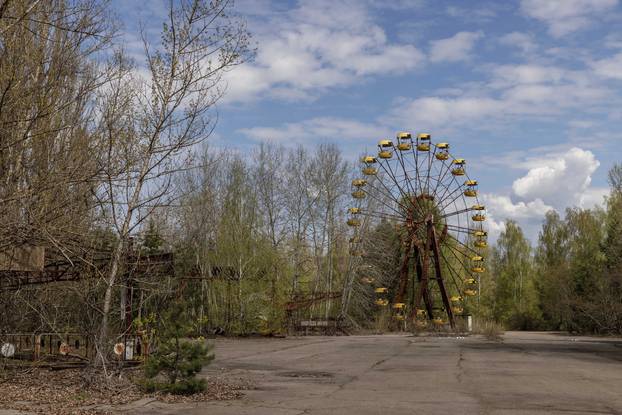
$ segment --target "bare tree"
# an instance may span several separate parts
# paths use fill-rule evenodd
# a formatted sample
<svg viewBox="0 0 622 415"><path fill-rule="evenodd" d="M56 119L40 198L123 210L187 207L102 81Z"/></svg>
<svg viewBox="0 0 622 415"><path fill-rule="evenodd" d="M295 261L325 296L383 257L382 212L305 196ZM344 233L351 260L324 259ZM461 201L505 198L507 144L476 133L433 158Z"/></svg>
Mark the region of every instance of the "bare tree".
<svg viewBox="0 0 622 415"><path fill-rule="evenodd" d="M271 256L272 266L270 281L271 323L273 326L278 312L277 292L280 279L281 262L279 249L284 237L285 208L283 175L285 151L283 147L261 142L254 154L253 179L257 193L258 205L263 224L262 228L269 241L273 252Z"/></svg>
<svg viewBox="0 0 622 415"><path fill-rule="evenodd" d="M0 214L3 218L3 226L0 232L0 250L26 244L40 244L50 246L68 255L73 247L80 246L74 243L89 225L89 212L92 205L90 193L98 174L97 166L91 154L99 152L98 141L92 137L90 120L96 91L109 82L108 74L98 68L95 59L99 53L108 50L114 29L106 15L103 2L92 0L70 2L62 0L44 1L7 0L0 3Z"/></svg>
<svg viewBox="0 0 622 415"><path fill-rule="evenodd" d="M160 45L153 46L143 33L148 76L145 80L122 59L118 59L122 82L103 94L102 133L108 140L108 148L100 160L105 180L98 193L102 213L118 235L119 242L114 250L107 276L106 288L102 306L102 319L98 343L102 349L108 340L109 320L114 288L122 266L129 236L156 209L170 204L177 196L172 190L173 174L191 167L191 161L185 156L190 149L207 138L213 130L215 121L210 111L223 94L222 77L225 71L243 61L249 55L248 34L243 23L227 14L231 5L229 1L182 0L170 3ZM106 358L100 349L100 358L103 364Z"/></svg>

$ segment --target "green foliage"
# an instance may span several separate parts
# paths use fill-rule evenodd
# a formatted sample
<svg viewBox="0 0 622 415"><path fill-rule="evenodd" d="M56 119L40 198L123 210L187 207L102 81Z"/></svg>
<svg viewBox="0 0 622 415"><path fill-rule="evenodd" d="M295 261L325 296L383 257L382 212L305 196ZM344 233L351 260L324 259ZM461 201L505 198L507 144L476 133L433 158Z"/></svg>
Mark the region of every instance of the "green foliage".
<svg viewBox="0 0 622 415"><path fill-rule="evenodd" d="M506 224L505 231L501 233L493 252L491 264L496 282L495 287L492 314L493 320L512 329L534 329L539 326L540 314L538 307L537 294L535 283L535 277L530 245L519 226L515 222L508 220Z"/></svg>
<svg viewBox="0 0 622 415"><path fill-rule="evenodd" d="M514 222L508 221L493 250L490 283L482 290L482 309L479 316L493 319L509 328L520 329L547 329L599 333L622 333L622 165L617 165L608 173L612 191L607 199L606 210L571 208L566 210L564 219L553 210L547 213L538 238L538 244L533 254L520 229Z"/></svg>
<svg viewBox="0 0 622 415"><path fill-rule="evenodd" d="M543 328L558 330L563 328L570 312L568 308L569 298L568 299L569 290L564 288L569 285L569 263L570 243L568 227L556 211L549 211L545 216L545 220L540 233L535 255L535 265L537 277L536 282L536 287L539 297L539 302L544 324Z"/></svg>
<svg viewBox="0 0 622 415"><path fill-rule="evenodd" d="M473 330L474 333L484 335L488 340L495 341L501 341L504 330L502 325L493 321L487 320L480 321L476 321Z"/></svg>
<svg viewBox="0 0 622 415"><path fill-rule="evenodd" d="M159 232L155 221L151 218L148 223L146 231L143 238L142 244L142 248L148 253L155 253L159 251L163 245L164 241Z"/></svg>
<svg viewBox="0 0 622 415"><path fill-rule="evenodd" d="M161 390L174 394L192 394L205 390L206 383L204 379L197 379L196 375L201 371L203 367L210 363L214 358L211 348L202 337L192 339L187 337L193 328L184 309L176 303L165 313L160 322L159 329L156 333L154 349L145 364L144 370L146 379L144 385L147 391Z"/></svg>

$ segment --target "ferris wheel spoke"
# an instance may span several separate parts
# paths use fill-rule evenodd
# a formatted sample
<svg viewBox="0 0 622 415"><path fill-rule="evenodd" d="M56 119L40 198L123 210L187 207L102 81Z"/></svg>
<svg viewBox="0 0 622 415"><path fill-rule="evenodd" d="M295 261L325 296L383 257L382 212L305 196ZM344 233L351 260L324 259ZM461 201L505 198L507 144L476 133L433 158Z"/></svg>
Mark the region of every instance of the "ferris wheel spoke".
<svg viewBox="0 0 622 415"><path fill-rule="evenodd" d="M461 290L464 285L462 279L457 271L456 272L451 264L452 261L448 260L443 251L441 249L441 256L443 257L445 264L454 283L455 288L459 291L461 291ZM460 281L460 283L457 282Z"/></svg>
<svg viewBox="0 0 622 415"><path fill-rule="evenodd" d="M409 205L413 206L414 205L421 214L421 209L415 204L411 202L411 200L408 196L408 193L405 193L398 183L389 163L387 163L388 171L383 163L379 163L387 175L391 178L401 195L403 199L409 200ZM397 203L406 211L408 211L408 207L405 206L399 202ZM386 187L381 180L382 185ZM390 192L388 188L387 189Z"/></svg>
<svg viewBox="0 0 622 415"><path fill-rule="evenodd" d="M472 207L468 207L468 208L463 209L448 213L445 214L440 217L444 219L445 218L461 214L466 213L473 211L477 210L476 209Z"/></svg>
<svg viewBox="0 0 622 415"><path fill-rule="evenodd" d="M404 177L409 188L412 196L417 197L418 193L416 189L412 186L411 180L409 179L408 172L405 167L404 161L400 154L398 157L399 160L401 165L404 172ZM423 208L417 203L413 203L411 202L413 206L417 209L418 213L423 216L425 213ZM411 141L411 146L413 145L412 142L412 138ZM416 149L412 150L410 151L416 151ZM418 171L416 168L414 172Z"/></svg>
<svg viewBox="0 0 622 415"><path fill-rule="evenodd" d="M412 139L411 137L411 143L413 146L413 154L415 170L415 174L418 186L419 191L423 194L423 187L421 182L419 160L419 152L417 148L416 147L416 143L413 144Z"/></svg>
<svg viewBox="0 0 622 415"><path fill-rule="evenodd" d="M472 258L471 257L470 255L462 250L458 249L454 246L453 245L448 243L445 246L454 252L457 252L464 256L468 259ZM469 247L460 241L450 236L455 241L457 242L462 246L468 249L469 249Z"/></svg>
<svg viewBox="0 0 622 415"><path fill-rule="evenodd" d="M474 254L478 255L479 253L478 251L456 238L452 235L448 233L448 236L465 248L470 251Z"/></svg>
<svg viewBox="0 0 622 415"><path fill-rule="evenodd" d="M441 248L440 253L440 254L443 259L445 268L449 271L449 274L452 279L454 287L459 290L462 284L461 283L462 280L459 273L456 271L452 265L452 260L449 260L445 255L444 251Z"/></svg>
<svg viewBox="0 0 622 415"><path fill-rule="evenodd" d="M384 167L382 163L381 164L389 176L390 176L394 183L397 188L403 197L407 199L408 197L408 192L405 192L399 184L397 180L397 177L395 173L391 167L390 163L386 162L388 170Z"/></svg>
<svg viewBox="0 0 622 415"><path fill-rule="evenodd" d="M412 138L410 140L411 150L414 160L414 164L415 179L416 181L414 188L411 184L412 195L417 198L420 194L423 195L424 191L421 174L419 173L421 169L419 163L419 153L416 142L413 142ZM415 207L420 215L424 215L426 210L417 204L413 203ZM404 172L407 177L409 172L406 168L404 163L402 159L401 159ZM410 172L412 175L412 170Z"/></svg>
<svg viewBox="0 0 622 415"><path fill-rule="evenodd" d="M436 147L434 147L434 150L431 155L430 150L432 149L430 148L427 153L428 155L427 160L428 158L428 166L426 176L426 188L425 190L427 194L430 194L430 182L429 184L432 166L432 162L433 162L436 151Z"/></svg>
<svg viewBox="0 0 622 415"><path fill-rule="evenodd" d="M374 190L379 194L387 196L400 207L405 210L408 208L402 204L399 200L395 198L391 190L386 186L382 180L378 179L382 186L383 186L387 193L385 193L381 190L370 183L367 184L367 186ZM392 210L399 215L403 216L403 213L388 204L387 203L370 192L365 191L366 194L378 202L382 204Z"/></svg>
<svg viewBox="0 0 622 415"><path fill-rule="evenodd" d="M447 185L445 191L439 200L441 200L445 199L446 193L452 187L451 185L455 183L460 189L464 186L463 185L459 183L457 177L459 177L452 174L451 174L449 183ZM451 162L449 165L449 170L451 170Z"/></svg>
<svg viewBox="0 0 622 415"><path fill-rule="evenodd" d="M456 250L451 247L448 248L450 248L448 252L452 254L452 255L457 261L457 262L463 266L464 266L464 259L463 259L456 254ZM450 266L450 262L448 262L449 267ZM470 259L468 256L466 257ZM460 252L459 250L458 252Z"/></svg>
<svg viewBox="0 0 622 415"><path fill-rule="evenodd" d="M442 194L439 198L439 202L444 202L450 197L454 195L459 190L461 195L464 185L459 183L456 178L457 177L452 175L450 180L448 184L443 183L444 190ZM454 183L457 187L453 187ZM448 207L447 203L444 207Z"/></svg>
<svg viewBox="0 0 622 415"><path fill-rule="evenodd" d="M358 215L377 218L383 219L398 220L402 220L405 219L401 216L392 215L380 212L370 211L363 211L365 210L358 212Z"/></svg>
<svg viewBox="0 0 622 415"><path fill-rule="evenodd" d="M449 207L462 196L463 196L463 187L461 184L461 186L455 189L449 194L447 195L447 199L440 200L442 201L439 202L444 202L449 198L453 196L453 197L449 202L441 204L441 209L443 210Z"/></svg>
<svg viewBox="0 0 622 415"><path fill-rule="evenodd" d="M401 151L399 151L398 154L398 160L399 160L402 167L402 169L404 173L404 179L405 179L410 190L413 195L416 195L416 192L412 185L409 175L409 173L405 165L405 161ZM412 139L411 141L411 147L412 145Z"/></svg>
<svg viewBox="0 0 622 415"><path fill-rule="evenodd" d="M439 172L440 179L438 180L437 181L435 188L432 195L436 198L437 196L437 192L439 184L441 184L446 176L446 174L450 171L451 163L447 163L443 160L441 160L442 164L442 166ZM435 147L435 151L436 153L436 149Z"/></svg>
<svg viewBox="0 0 622 415"><path fill-rule="evenodd" d="M450 230L457 232L471 234L481 229L465 227L453 224L446 224L446 225L449 229Z"/></svg>

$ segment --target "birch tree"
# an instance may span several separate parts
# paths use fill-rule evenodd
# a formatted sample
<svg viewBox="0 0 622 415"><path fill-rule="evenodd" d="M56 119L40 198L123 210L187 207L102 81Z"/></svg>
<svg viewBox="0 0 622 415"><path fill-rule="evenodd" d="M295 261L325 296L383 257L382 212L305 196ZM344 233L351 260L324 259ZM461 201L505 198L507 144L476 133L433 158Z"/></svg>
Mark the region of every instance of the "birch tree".
<svg viewBox="0 0 622 415"><path fill-rule="evenodd" d="M119 241L113 252L106 280L106 288L102 306L102 320L99 334L100 360L105 361L104 349L108 340L109 320L114 288L120 275L129 236L154 210L170 204L177 196L172 188L174 173L192 167L192 161L185 157L190 149L207 138L213 130L215 121L211 111L224 92L222 77L225 71L242 62L249 54L249 38L243 23L230 15L230 1L180 0L169 4L167 20L164 24L160 44L153 45L143 32L147 79L122 59L118 59L122 82L103 95L102 134L108 141L107 150L100 159L105 181L98 193L103 216L117 234Z"/></svg>

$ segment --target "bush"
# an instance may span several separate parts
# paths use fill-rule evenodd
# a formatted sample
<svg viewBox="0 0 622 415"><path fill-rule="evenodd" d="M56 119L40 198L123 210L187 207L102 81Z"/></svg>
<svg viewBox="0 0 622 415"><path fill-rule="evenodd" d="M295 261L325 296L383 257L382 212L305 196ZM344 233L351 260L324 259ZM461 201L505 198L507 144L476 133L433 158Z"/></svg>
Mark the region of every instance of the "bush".
<svg viewBox="0 0 622 415"><path fill-rule="evenodd" d="M473 332L485 336L488 340L495 341L501 341L504 333L503 326L493 321L481 321L476 323Z"/></svg>
<svg viewBox="0 0 622 415"><path fill-rule="evenodd" d="M203 391L206 386L206 380L195 378L197 374L215 358L212 349L203 338L191 339L186 337L192 329L192 325L184 311L179 307L175 305L165 316L162 320L161 329L155 337L156 344L145 364L145 376L144 387L149 392L160 390L175 394L191 394Z"/></svg>

